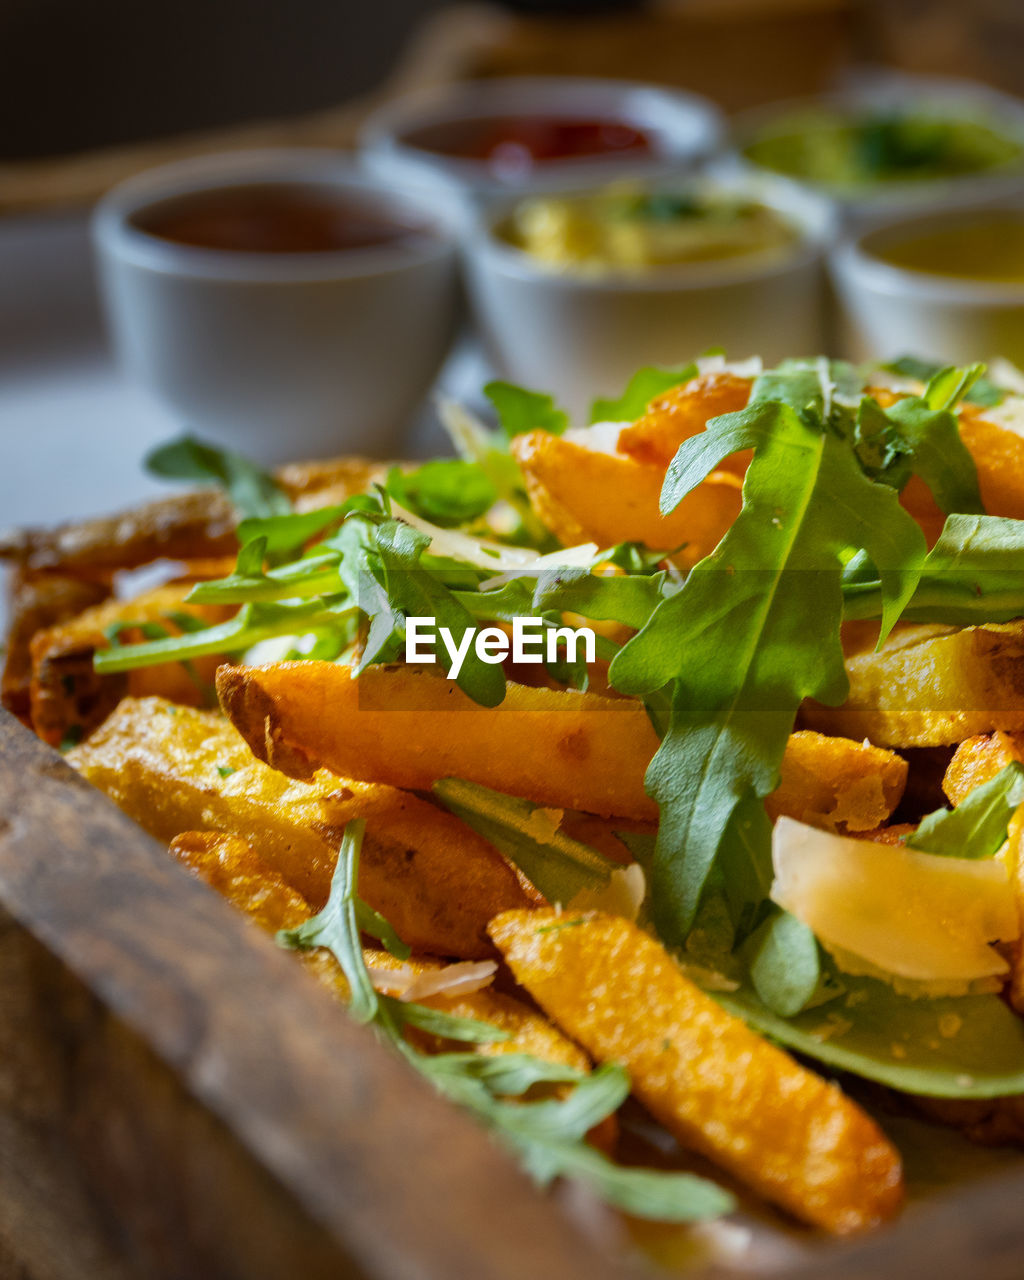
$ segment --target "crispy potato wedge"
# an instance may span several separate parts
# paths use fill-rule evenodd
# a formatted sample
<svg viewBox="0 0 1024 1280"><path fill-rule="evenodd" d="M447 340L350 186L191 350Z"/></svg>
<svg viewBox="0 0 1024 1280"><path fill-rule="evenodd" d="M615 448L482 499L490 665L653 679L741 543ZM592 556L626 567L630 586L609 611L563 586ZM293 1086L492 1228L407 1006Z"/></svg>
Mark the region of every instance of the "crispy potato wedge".
<svg viewBox="0 0 1024 1280"><path fill-rule="evenodd" d="M408 666L370 666L354 681L349 668L330 663L296 662L255 668L223 667L216 678L223 707L259 758L297 778L308 778L319 768L423 791L439 778L457 776L547 805L643 822L657 819L657 807L643 790L643 775L658 741L640 704L596 695L510 684L505 702L496 710L477 706L452 683L425 669ZM782 788L766 803L773 818L783 813L805 820L814 812L824 825L844 823L850 831L878 826L898 803L906 777L906 763L892 753L849 741L803 732L791 737L782 764Z"/></svg>
<svg viewBox="0 0 1024 1280"><path fill-rule="evenodd" d="M906 626L896 629L879 652L866 648L847 654L846 665L850 680L850 697L836 709L809 700L802 707L803 722L821 732L870 741L886 747L931 747L957 743L970 736L998 729L1024 729L1024 621L978 627Z"/></svg>
<svg viewBox="0 0 1024 1280"><path fill-rule="evenodd" d="M880 826L898 805L906 784L908 770L906 761L892 752L846 738L830 737L810 731L800 731L790 735L782 762L780 786L765 801L766 810L773 821L782 815L816 826L861 833Z"/></svg>
<svg viewBox="0 0 1024 1280"><path fill-rule="evenodd" d="M727 370L700 375L651 401L644 415L621 430L617 443L617 450L639 462L659 466L664 473L683 441L702 431L711 418L743 409L747 404L753 383L751 379L739 377ZM724 460L720 469L742 476L745 472L751 452L747 451Z"/></svg>
<svg viewBox="0 0 1024 1280"><path fill-rule="evenodd" d="M261 857L317 910L326 899L344 827L352 818L365 817L368 827L361 860L360 893L390 921L402 938L416 950L471 959L492 955L485 924L499 910L538 902L494 848L447 812L391 787L355 782L322 772L308 785L292 781L255 760L239 735L218 715L177 706L159 698L125 699L89 741L68 753L67 760L150 833L166 842L185 830L212 829L238 835L258 845Z"/></svg>
<svg viewBox="0 0 1024 1280"><path fill-rule="evenodd" d="M660 515L659 502L665 471L663 466L641 464L624 455L600 452L541 430L515 436L510 448L522 468L530 500L542 521L565 546L592 541L605 548L623 541L639 541L653 549L681 549L671 557L679 566L690 567L713 549L740 511L742 482L735 474L716 470L667 517Z"/></svg>
<svg viewBox="0 0 1024 1280"><path fill-rule="evenodd" d="M688 980L658 942L623 918L597 914L567 916L548 911L508 913L491 922L490 932L516 977L554 1021L598 1061L620 1061L630 1070L635 1096L685 1145L709 1157L768 1199L806 1221L840 1234L868 1228L892 1216L903 1198L901 1158L872 1120L839 1090L754 1033Z"/></svg>
<svg viewBox="0 0 1024 1280"><path fill-rule="evenodd" d="M19 570L14 577L10 598L10 623L6 640L6 651L0 683L0 704L27 724L31 721L30 711L32 673L31 640L38 631L69 620L107 597L109 590L105 584L57 574L31 575Z"/></svg>
<svg viewBox="0 0 1024 1280"><path fill-rule="evenodd" d="M183 705L198 706L208 697L201 686L211 689L215 671L223 659L215 655L194 660L189 669L176 661L121 674L98 674L93 667L94 653L110 645L104 631L113 625L130 622L158 623L173 635L181 631L166 615L182 612L212 624L230 618L233 608L186 604L189 584L166 585L130 601L111 600L87 609L69 621L37 632L31 640L30 714L36 733L51 745L58 746L69 736L85 738L102 722L124 696L158 695ZM142 638L137 630L127 629L122 638L127 642Z"/></svg>
<svg viewBox="0 0 1024 1280"><path fill-rule="evenodd" d="M209 489L166 497L108 517L71 522L51 529L15 529L0 532L0 559L13 560L32 570L54 570L92 578L121 569L134 568L161 558L182 560L231 554L237 547L234 532L236 517L230 503L219 491Z"/></svg>
<svg viewBox="0 0 1024 1280"><path fill-rule="evenodd" d="M315 913L309 903L268 864L246 840L222 832L200 831L179 834L170 843L170 853L268 933L297 927ZM538 1013L519 1000L487 988L460 995L423 996L418 1001L456 1016L488 1021L509 1033L509 1040L471 1046L477 1053L526 1053L587 1072L590 1062L586 1055ZM328 951L318 948L296 953L317 978L346 1003L350 990L340 966ZM416 973L442 971L445 965L435 960L412 957L404 962L379 949L365 949L365 962L375 970L411 969Z"/></svg>
<svg viewBox="0 0 1024 1280"><path fill-rule="evenodd" d="M259 758L294 777L310 778L319 767L366 780L375 779L415 790L427 790L439 777L458 776L545 804L643 820L657 819L657 806L644 792L643 775L658 742L641 704L592 694L510 684L504 703L498 708L479 707L453 683L429 669L400 665L370 666L354 681L350 668L329 662L302 661L259 667L222 667L216 681L223 708Z"/></svg>
<svg viewBox="0 0 1024 1280"><path fill-rule="evenodd" d="M33 571L55 570L90 578L140 566L158 559L191 560L232 555L238 550L234 532L238 518L228 498L218 489L206 488L158 499L107 517L70 522L53 528L0 530L0 560L11 560ZM385 475L389 465L358 457L340 457L335 459L287 464L275 476L300 511L341 503Z"/></svg>
<svg viewBox="0 0 1024 1280"><path fill-rule="evenodd" d="M943 790L952 804L957 805L974 789L995 777L1008 764L1015 761L1024 763L1024 735L996 731L990 734L973 736L961 742L953 756L943 778Z"/></svg>

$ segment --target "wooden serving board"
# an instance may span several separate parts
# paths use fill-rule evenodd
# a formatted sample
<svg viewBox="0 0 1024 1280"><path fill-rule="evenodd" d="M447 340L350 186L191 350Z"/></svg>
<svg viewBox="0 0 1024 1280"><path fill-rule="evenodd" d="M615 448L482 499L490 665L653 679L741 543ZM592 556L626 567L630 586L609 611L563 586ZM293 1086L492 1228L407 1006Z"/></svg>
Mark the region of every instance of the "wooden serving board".
<svg viewBox="0 0 1024 1280"><path fill-rule="evenodd" d="M0 711L0 1280L344 1280L614 1280L644 1274L635 1264L609 1257L574 1226L553 1197L540 1194L471 1119L452 1108L344 1012L293 960L198 881L12 717ZM1019 1280L1024 1271L1023 1169L911 1208L897 1224L857 1244L825 1244L786 1276L843 1280Z"/></svg>

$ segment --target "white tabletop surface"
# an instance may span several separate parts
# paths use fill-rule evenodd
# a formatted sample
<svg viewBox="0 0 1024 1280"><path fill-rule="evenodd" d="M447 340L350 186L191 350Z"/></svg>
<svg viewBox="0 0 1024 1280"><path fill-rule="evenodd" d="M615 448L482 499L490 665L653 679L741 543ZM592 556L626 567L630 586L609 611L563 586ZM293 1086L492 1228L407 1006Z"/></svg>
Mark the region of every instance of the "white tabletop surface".
<svg viewBox="0 0 1024 1280"><path fill-rule="evenodd" d="M123 376L109 351L94 281L86 216L77 213L0 221L0 526L50 523L114 511L169 489L143 472L142 459L154 445L180 433L183 428L171 413ZM479 386L486 375L480 355L462 345L442 372L441 385L455 393ZM422 456L446 449L432 412L426 405L411 428L410 456ZM4 597L0 591L0 624L4 614Z"/></svg>

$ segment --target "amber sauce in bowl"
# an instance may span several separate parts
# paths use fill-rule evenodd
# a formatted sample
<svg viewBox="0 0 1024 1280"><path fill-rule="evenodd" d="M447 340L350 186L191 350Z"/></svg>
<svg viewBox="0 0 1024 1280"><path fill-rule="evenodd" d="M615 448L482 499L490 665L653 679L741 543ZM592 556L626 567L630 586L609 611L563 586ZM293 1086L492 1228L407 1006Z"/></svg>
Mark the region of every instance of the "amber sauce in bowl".
<svg viewBox="0 0 1024 1280"><path fill-rule="evenodd" d="M231 186L201 190L174 197L141 210L132 217L132 224L139 230L165 241L200 249L265 254L320 254L400 246L421 240L430 233L427 225L402 218L384 204L321 186L275 183Z"/></svg>

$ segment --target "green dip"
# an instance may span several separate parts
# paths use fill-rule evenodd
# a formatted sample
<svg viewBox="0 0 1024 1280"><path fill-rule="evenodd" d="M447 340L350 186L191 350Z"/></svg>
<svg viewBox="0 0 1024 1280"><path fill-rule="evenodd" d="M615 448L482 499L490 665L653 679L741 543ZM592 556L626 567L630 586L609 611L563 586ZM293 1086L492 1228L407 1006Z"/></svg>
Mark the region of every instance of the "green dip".
<svg viewBox="0 0 1024 1280"><path fill-rule="evenodd" d="M858 189L895 182L931 181L984 172L1021 159L1022 144L977 119L942 117L921 113L854 113L817 108L795 113L773 123L741 148L746 157L759 166L787 176L837 188Z"/></svg>

